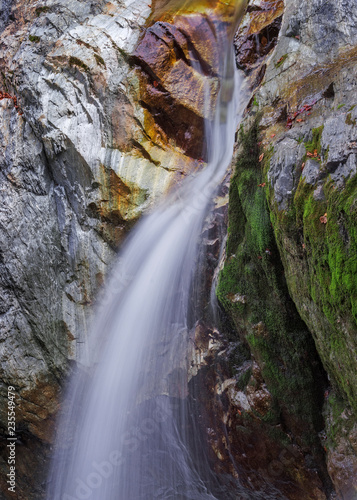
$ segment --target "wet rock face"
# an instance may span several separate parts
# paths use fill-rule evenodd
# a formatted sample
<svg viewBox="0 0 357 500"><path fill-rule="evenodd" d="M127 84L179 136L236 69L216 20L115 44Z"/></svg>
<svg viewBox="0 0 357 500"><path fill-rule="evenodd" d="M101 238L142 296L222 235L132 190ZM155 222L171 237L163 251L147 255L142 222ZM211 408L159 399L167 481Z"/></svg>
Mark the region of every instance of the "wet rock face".
<svg viewBox="0 0 357 500"><path fill-rule="evenodd" d="M302 8L302 12L309 15L304 24L300 10L297 16L297 26L287 19L283 37L274 57L278 61L286 50L286 57L281 67L268 67L266 83L259 92L263 109L269 113L269 102L276 100L278 106L287 106L288 116L286 123L272 122L264 132L265 146L272 149L268 173L272 210L276 217L276 228L290 290L302 316L311 329L322 359L328 371L346 395L351 405L356 409L355 378L356 325L355 306L357 298L355 289L350 251L354 242L356 155L356 76L355 65L357 45L357 33L350 20L354 15L351 1L325 8L318 9L310 5ZM330 33L332 51L328 58L324 52L327 42L311 35L314 29ZM337 340L331 344L331 335L343 340L346 350ZM335 30L330 27L337 19L341 20ZM294 232L299 228L300 236L295 239ZM294 220L290 217L295 209ZM271 142L272 131L275 138Z"/></svg>
<svg viewBox="0 0 357 500"><path fill-rule="evenodd" d="M11 12L13 1L11 0L2 0L0 4L0 34L11 20Z"/></svg>
<svg viewBox="0 0 357 500"><path fill-rule="evenodd" d="M250 76L252 83L252 87L256 86L262 81L266 67L263 62L275 47L280 30L284 8L284 4L283 0L268 1L262 0L249 2L246 14L235 37L234 43L235 43L237 66Z"/></svg>
<svg viewBox="0 0 357 500"><path fill-rule="evenodd" d="M194 48L188 34L179 26L168 23L156 22L153 27L148 29L145 34L134 54L134 59L144 71L145 79L143 83L145 88L142 97L144 107L155 117L157 125L167 141L171 141L188 154L197 158L204 157L203 135L204 131L204 120L206 112L204 104L207 79L200 72L200 61L196 60L196 68L192 66L192 52ZM218 79L211 67L206 63L207 71L210 78L210 92L213 96L217 92L218 84ZM206 31L208 26L206 21ZM214 40L210 40L211 45Z"/></svg>
<svg viewBox="0 0 357 500"><path fill-rule="evenodd" d="M336 487L336 491L340 498L354 499L356 492L357 458L356 438L357 436L357 425L354 417L350 410L345 407L345 403L340 398L340 396L332 391L327 397L326 408L326 431L323 435L322 438L329 449L327 466L330 475Z"/></svg>
<svg viewBox="0 0 357 500"><path fill-rule="evenodd" d="M186 154L197 159L206 159L207 147L204 143L204 121L213 119L214 102L220 85L219 80L222 69L221 64L223 60L221 54L225 50L222 40L222 36L233 22L230 18L231 6L228 1L224 7L218 2L213 10L215 2L203 1L193 2L191 6L172 1L165 8L159 3L154 8L150 26L141 39L131 59L133 63L140 67L139 77L141 84L140 103L150 118L145 120L147 133L159 142L165 142L177 147ZM212 99L212 107L207 107L206 102L207 94ZM155 124L149 128L153 116ZM191 14L185 14L186 8ZM206 10L210 10L209 17Z"/></svg>
<svg viewBox="0 0 357 500"><path fill-rule="evenodd" d="M265 76L250 104L244 123L245 131L251 130L254 119L258 118L259 161L262 177L255 183L262 188L269 207L269 221L272 225L290 295L313 338L318 353L333 389L326 391L324 410L326 435L320 434L326 454L329 474L340 497L354 497L356 490L356 453L351 438L356 420L356 348L357 329L356 308L357 301L355 252L356 188L357 99L356 74L357 42L355 5L354 1L334 2L313 1L297 4L291 0L286 2L281 30L276 48L267 61ZM247 307L247 295L237 274L237 289L232 291L229 300L245 296L245 302L236 301L243 312ZM264 254L253 255L263 232L263 220L259 222L260 233L256 233L252 218L252 235L256 234L256 246L252 243L252 258L266 259ZM258 357L265 351L263 339L254 354L265 376L266 359ZM239 197L233 200L236 212L240 214L243 188L238 182ZM244 189L251 189L248 176L242 176ZM259 209L260 196L256 195L254 211ZM235 272L233 256L226 264ZM271 382L266 378L267 388L272 390ZM235 236L235 243L240 244L240 236ZM248 205L243 211L250 210Z"/></svg>
<svg viewBox="0 0 357 500"><path fill-rule="evenodd" d="M33 471L28 464L31 448L37 454L41 444L51 441L54 415L58 407L57 398L70 363L84 353L93 305L97 292L113 262L118 247L143 212L151 207L186 175L203 166L204 150L202 124L209 113L203 105L203 95L207 88L213 103L218 83L218 51L214 35L228 26L216 15L213 31L205 17L191 10L189 21L182 8L178 19L163 14L168 6L153 2L153 9L146 1L90 2L71 0L51 0L45 3L3 0L0 9L0 182L1 186L0 233L0 288L1 308L0 329L2 352L0 370L1 390L1 408L5 407L7 385L15 385L17 396L17 426L25 444L21 469L23 487ZM40 498L39 490L31 487L24 493L19 486L19 494L28 500ZM6 477L6 456L0 455L1 476ZM7 415L1 410L0 427L5 428ZM220 2L209 2L213 10Z"/></svg>
<svg viewBox="0 0 357 500"><path fill-rule="evenodd" d="M212 330L203 324L196 325L194 341L195 348L192 361L192 378L190 385L192 411L199 414L198 418L203 440L208 443L208 460L219 482L229 474L232 491L238 495L242 492L242 498L250 498L250 492L260 491L266 498L299 500L303 498L312 500L329 498L324 491L324 486L312 460L304 452L303 448L292 440L292 436L278 420L272 421L271 416L274 412L274 398L267 388L259 364L250 358L246 347L240 342L230 342L216 330ZM232 354L235 350L240 362L239 368L232 378Z"/></svg>

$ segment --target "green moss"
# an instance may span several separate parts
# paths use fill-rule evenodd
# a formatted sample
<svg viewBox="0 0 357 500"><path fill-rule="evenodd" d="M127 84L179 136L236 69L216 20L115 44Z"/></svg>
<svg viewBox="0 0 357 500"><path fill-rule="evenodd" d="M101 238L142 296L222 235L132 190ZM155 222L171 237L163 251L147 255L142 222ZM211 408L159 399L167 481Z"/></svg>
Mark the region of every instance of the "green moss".
<svg viewBox="0 0 357 500"><path fill-rule="evenodd" d="M349 108L348 112L350 112L356 107L356 103L355 105L353 105Z"/></svg>
<svg viewBox="0 0 357 500"><path fill-rule="evenodd" d="M83 62L79 59L73 56L72 55L69 59L69 64L72 66L76 66L82 69L87 72L88 70L89 72L89 67Z"/></svg>
<svg viewBox="0 0 357 500"><path fill-rule="evenodd" d="M270 195L266 175L273 149L265 151L263 161L259 162L260 152L258 146L257 123L246 134L241 129L240 138L241 150L230 186L229 217L227 248L227 260L218 280L217 295L220 302L233 320L240 335L247 342L254 357L261 367L263 376L274 399L274 404L278 411L274 410L273 421L282 411L291 428L304 428L303 439L307 443L321 423L320 405L321 401L321 380L313 340L308 330L299 317L289 295L270 217L266 195ZM246 297L244 303L232 300L236 294Z"/></svg>
<svg viewBox="0 0 357 500"><path fill-rule="evenodd" d="M352 117L351 113L348 113L346 117L345 123L349 125L356 126L356 119L353 119L352 121Z"/></svg>
<svg viewBox="0 0 357 500"><path fill-rule="evenodd" d="M326 403L325 416L328 417L327 433L327 440L326 444L328 448L333 449L336 447L338 437L341 436L341 431L344 426L344 422L341 416L346 407L345 401L337 394L331 394L328 398Z"/></svg>
<svg viewBox="0 0 357 500"><path fill-rule="evenodd" d="M283 65L283 64L287 58L288 56L288 54L283 55L275 64L275 67L278 68Z"/></svg>
<svg viewBox="0 0 357 500"><path fill-rule="evenodd" d="M40 38L40 37L32 35L29 35L29 40L34 43L39 43L41 39Z"/></svg>
<svg viewBox="0 0 357 500"><path fill-rule="evenodd" d="M341 105L340 103L337 107L337 111L338 110L345 106L345 105L343 102Z"/></svg>
<svg viewBox="0 0 357 500"><path fill-rule="evenodd" d="M104 59L100 56L98 54L94 53L94 56L98 64L105 68L106 68L106 65Z"/></svg>
<svg viewBox="0 0 357 500"><path fill-rule="evenodd" d="M237 386L238 390L242 390L246 387L248 383L252 373L252 369L250 368L237 378Z"/></svg>
<svg viewBox="0 0 357 500"><path fill-rule="evenodd" d="M353 409L357 414L357 361L355 355L357 348L357 263L355 251L357 244L357 177L348 180L343 189L337 189L330 178L326 178L324 187L325 201L316 201L313 195L314 187L306 184L301 178L289 211L281 213L271 199L272 219L280 250L285 260L285 267L289 268L288 278L289 288L298 306L300 312L314 333L320 357L337 389L345 396ZM316 128L312 141L309 145L310 149L319 149L319 138L321 134ZM323 217L326 213L327 222Z"/></svg>
<svg viewBox="0 0 357 500"><path fill-rule="evenodd" d="M312 129L312 140L305 143L306 152L312 153L313 155L316 150L319 156L321 153L321 141L322 133L325 125L321 125L320 127Z"/></svg>
<svg viewBox="0 0 357 500"><path fill-rule="evenodd" d="M43 6L36 8L35 12L37 17L38 17L43 13L45 13L49 11L49 7L47 6Z"/></svg>

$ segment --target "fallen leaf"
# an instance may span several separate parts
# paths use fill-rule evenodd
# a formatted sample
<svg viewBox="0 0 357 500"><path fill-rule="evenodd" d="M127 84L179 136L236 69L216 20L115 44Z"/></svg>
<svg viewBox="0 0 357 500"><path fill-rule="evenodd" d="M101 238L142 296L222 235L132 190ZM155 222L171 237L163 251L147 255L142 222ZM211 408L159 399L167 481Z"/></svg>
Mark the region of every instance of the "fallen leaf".
<svg viewBox="0 0 357 500"><path fill-rule="evenodd" d="M299 123L303 122L303 119L297 119L295 120Z"/></svg>
<svg viewBox="0 0 357 500"><path fill-rule="evenodd" d="M305 166L305 161L302 165L301 169L303 170Z"/></svg>
<svg viewBox="0 0 357 500"><path fill-rule="evenodd" d="M322 224L326 224L327 222L327 213L324 214L324 215L320 217L320 221Z"/></svg>
<svg viewBox="0 0 357 500"><path fill-rule="evenodd" d="M272 133L271 138L273 138L277 135L275 134L273 134Z"/></svg>
<svg viewBox="0 0 357 500"><path fill-rule="evenodd" d="M262 153L259 157L259 162L261 162L262 161L264 157L264 153Z"/></svg>
<svg viewBox="0 0 357 500"><path fill-rule="evenodd" d="M153 83L153 84L156 89L158 87L158 83L155 79Z"/></svg>

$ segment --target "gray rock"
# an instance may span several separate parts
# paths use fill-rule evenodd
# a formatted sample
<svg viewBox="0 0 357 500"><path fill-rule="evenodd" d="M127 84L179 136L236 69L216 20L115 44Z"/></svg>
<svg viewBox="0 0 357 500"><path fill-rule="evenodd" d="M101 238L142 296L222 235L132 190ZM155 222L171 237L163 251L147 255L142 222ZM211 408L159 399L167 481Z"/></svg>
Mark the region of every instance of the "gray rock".
<svg viewBox="0 0 357 500"><path fill-rule="evenodd" d="M274 191L275 199L281 209L286 209L288 205L288 201L292 197L294 188L296 188L297 176L296 165L301 164L305 151L304 145L299 143L295 140L287 137L278 143L275 148L276 150L271 160L268 175L268 179Z"/></svg>
<svg viewBox="0 0 357 500"><path fill-rule="evenodd" d="M313 159L308 159L305 164L304 171L303 169L302 177L308 185L309 184L314 185L320 177L321 174L320 169L320 163L317 161Z"/></svg>
<svg viewBox="0 0 357 500"><path fill-rule="evenodd" d="M14 2L14 0L0 0L0 36L2 32L3 32L12 16L11 10Z"/></svg>
<svg viewBox="0 0 357 500"><path fill-rule="evenodd" d="M313 196L316 201L325 201L326 198L325 197L323 186L323 184L319 184L314 191Z"/></svg>
<svg viewBox="0 0 357 500"><path fill-rule="evenodd" d="M102 226L109 223L100 219L95 211L87 209L92 204L100 208L107 193L103 193L103 186L107 180L101 169L103 146L111 146L112 125L107 117L120 85L124 89L123 79L130 69L116 48L120 46L129 51L134 47L140 33L140 28L150 10L146 2L128 2L115 6L115 16L99 14L103 7L100 2L82 2L74 0L48 1L45 8L33 9L25 20L20 15L25 9L18 1L12 13L17 19L16 30L12 24L11 1L3 0L0 18L0 65L11 95L17 94L23 115L18 114L11 99L0 100L0 294L2 313L0 319L1 350L0 383L15 385L19 396L18 425L27 428L29 424L24 409L28 403L21 395L36 388L40 380L46 380L55 387L67 371L69 359L77 359L83 349L91 319L93 300L115 255L112 242L103 236ZM98 52L105 57L113 78L108 77L106 89L94 85L93 79L100 78L99 64L93 55ZM128 215L127 220L135 220L147 204L132 200L136 212ZM125 171L134 159L128 155L121 163ZM55 409L44 404L42 415L48 416ZM138 161L139 166L158 168L147 160ZM143 186L145 202L151 186ZM5 427L6 415L0 415L0 426ZM84 70L92 64L92 76ZM29 40L30 35L40 38L38 42ZM115 232L117 221L108 229ZM68 64L71 56L78 57Z"/></svg>
<svg viewBox="0 0 357 500"><path fill-rule="evenodd" d="M333 164L329 163L330 169L330 174L331 178L334 182L334 185L339 188L344 187L346 180L355 176L356 174L356 154L350 154L347 159L344 163L335 164L335 169L332 171Z"/></svg>

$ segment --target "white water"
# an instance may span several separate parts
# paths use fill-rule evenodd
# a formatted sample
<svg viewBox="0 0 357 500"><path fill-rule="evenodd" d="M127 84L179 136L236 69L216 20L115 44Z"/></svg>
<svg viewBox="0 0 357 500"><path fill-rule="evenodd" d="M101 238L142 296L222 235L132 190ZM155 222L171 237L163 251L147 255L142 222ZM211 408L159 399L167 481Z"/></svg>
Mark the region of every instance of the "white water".
<svg viewBox="0 0 357 500"><path fill-rule="evenodd" d="M76 374L71 384L62 419L50 476L47 496L48 500L150 500L154 499L199 500L238 498L259 498L245 495L231 497L227 492L218 493L216 481L209 468L199 430L194 428L183 399L187 392L187 357L189 338L188 318L190 307L190 290L198 254L199 235L210 203L221 180L231 161L237 122L240 81L235 69L232 41L228 39L222 46L225 53L220 70L222 76L221 89L217 102L214 124L207 124L208 164L200 173L186 180L178 192L174 193L153 213L143 218L125 245L106 291L106 297L94 329L92 348L94 354L91 367Z"/></svg>

